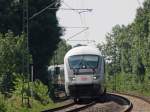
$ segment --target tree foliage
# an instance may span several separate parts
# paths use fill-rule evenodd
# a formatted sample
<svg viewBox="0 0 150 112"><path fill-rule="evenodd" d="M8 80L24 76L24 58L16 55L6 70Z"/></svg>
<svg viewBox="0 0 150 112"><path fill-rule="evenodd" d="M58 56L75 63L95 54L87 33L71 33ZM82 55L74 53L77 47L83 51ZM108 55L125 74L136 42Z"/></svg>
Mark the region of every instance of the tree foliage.
<svg viewBox="0 0 150 112"><path fill-rule="evenodd" d="M2 93L6 93L11 92L15 89L14 86L15 74L22 74L23 69L25 69L25 67L23 63L23 58L26 56L27 52L25 48L24 50L24 37L22 34L21 38L18 36L14 36L12 32L7 32L3 38L3 34L0 34L0 67L1 65L0 70L1 85L1 89ZM24 61L26 61L25 59Z"/></svg>
<svg viewBox="0 0 150 112"><path fill-rule="evenodd" d="M0 0L0 32L4 34L8 32L8 30L12 30L12 32L16 35L21 34L22 30L22 14L23 16L22 11L22 4L23 3L19 2L19 0Z"/></svg>
<svg viewBox="0 0 150 112"><path fill-rule="evenodd" d="M148 0L146 0L143 5L143 8L138 8L137 11L136 17L132 23L126 26L122 25L123 26L117 25L114 28L113 26L112 32L107 34L106 37L106 43L104 44L99 44L99 48L100 48L108 63L108 70L109 74L114 74L119 72L126 73L136 73L139 78L142 82L146 71L148 72L150 69L150 24L150 1Z"/></svg>
<svg viewBox="0 0 150 112"><path fill-rule="evenodd" d="M29 20L29 49L32 56L33 63L34 67L34 79L38 78L39 79L46 84L47 84L47 74L46 70L47 70L46 66L47 66L54 52L55 51L60 40L59 38L62 34L62 31L58 24L58 19L57 21L56 13L60 5L60 0L54 1L56 0L39 0L33 1L35 0L29 0L29 18L36 14L43 9L52 3L51 7L55 8L57 9L52 10L48 9L33 18ZM0 31L4 37L9 30L11 30L14 34L15 35L21 35L22 33L23 27L22 29L23 24L22 19L23 21L23 0L0 0Z"/></svg>
<svg viewBox="0 0 150 112"><path fill-rule="evenodd" d="M34 66L34 74L35 78L39 78L40 80L46 84L48 84L47 75L47 66L53 54L54 50L56 50L58 44L60 40L59 38L61 35L62 34L61 29L58 25L58 21L56 15L57 10L46 10L46 11L31 20L29 26L29 44L30 52L32 55L33 62ZM29 3L30 8L29 9L29 15L31 16L35 13L36 13L55 1L51 0L44 0L46 1L41 0L37 0L36 2L32 0ZM59 8L60 4L59 0L51 7L55 8Z"/></svg>

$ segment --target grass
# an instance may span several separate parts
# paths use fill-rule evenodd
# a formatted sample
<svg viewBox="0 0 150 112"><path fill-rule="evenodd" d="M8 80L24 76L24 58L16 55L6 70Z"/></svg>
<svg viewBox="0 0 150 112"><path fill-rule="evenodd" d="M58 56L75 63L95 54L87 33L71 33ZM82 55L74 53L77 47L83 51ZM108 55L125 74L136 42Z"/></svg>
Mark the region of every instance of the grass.
<svg viewBox="0 0 150 112"><path fill-rule="evenodd" d="M22 106L22 101L20 96L13 96L10 98L4 98L4 96L2 95L0 95L0 102L1 100L0 105L0 112L40 112L40 111L48 109L58 107L63 105L59 103L53 103L52 101L47 104L44 105L40 102L34 99L30 99L30 102L31 108L29 108L26 106ZM2 111L3 110L5 111Z"/></svg>

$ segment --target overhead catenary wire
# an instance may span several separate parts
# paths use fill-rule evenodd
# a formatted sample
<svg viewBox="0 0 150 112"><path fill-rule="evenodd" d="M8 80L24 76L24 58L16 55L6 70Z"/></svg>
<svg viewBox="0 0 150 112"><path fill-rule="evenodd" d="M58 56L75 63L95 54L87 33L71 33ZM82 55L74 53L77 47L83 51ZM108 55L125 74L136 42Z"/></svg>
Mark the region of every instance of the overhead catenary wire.
<svg viewBox="0 0 150 112"><path fill-rule="evenodd" d="M61 3L62 3L69 8L59 8L59 10L71 10L76 12L80 15L80 19L82 19L81 14L83 12L91 12L92 10L93 9L83 8L72 8L71 6L64 2L64 0L62 0ZM83 30L75 34L67 39L68 40L69 40L82 33L88 30L90 28L88 27L62 27L65 28L85 28ZM33 17L40 14L42 12L43 12L48 9L53 10L58 8L55 8L51 7L51 3L50 5L43 9L38 13L34 15L33 16ZM32 19L32 18L31 17L31 19ZM88 39L87 38L87 40L88 40Z"/></svg>
<svg viewBox="0 0 150 112"><path fill-rule="evenodd" d="M53 10L58 8L53 8L52 6L56 4L57 2L58 4L58 0L53 0L55 1L44 8L42 9L38 12L34 14L30 17L29 16L29 20L32 20L33 19L45 11L49 9ZM87 12L87 11L91 12L93 10L91 9L75 9L71 7L63 1L59 1L62 3L68 7L69 8L60 8L59 9L64 10L72 10L78 13L79 15L83 12ZM83 27L85 28L81 31L70 37L68 37L70 38L66 40L69 40L78 35L89 29L89 27ZM78 28L82 28L80 27L75 27Z"/></svg>
<svg viewBox="0 0 150 112"><path fill-rule="evenodd" d="M81 23L85 26L87 26L86 21L85 15L86 16L85 14L87 13L82 13L86 11L81 11L79 12ZM85 31L84 36L84 37L87 41L87 44L89 44L89 43L88 39L89 41L88 36L88 31ZM81 7L85 8L84 7L85 5L84 0L81 0Z"/></svg>
<svg viewBox="0 0 150 112"><path fill-rule="evenodd" d="M58 9L59 8L55 8L50 8L57 3L58 3L58 0L54 0L54 2L50 4L36 13L34 14L30 17L29 16L29 20L33 19L34 18L42 13L48 9L53 9L51 10L56 9ZM92 11L92 9L76 9L72 8L67 4L63 1L59 1L65 4L68 8L69 9L65 8L60 8L59 9L63 10L70 10L77 11L79 14L78 10L87 11Z"/></svg>
<svg viewBox="0 0 150 112"><path fill-rule="evenodd" d="M69 9L74 11L78 13L79 14L83 12L91 12L93 10L91 9L79 9L79 10L71 7L71 6L66 3L67 2L62 1L63 4L69 8Z"/></svg>
<svg viewBox="0 0 150 112"><path fill-rule="evenodd" d="M94 40L67 40L70 41L80 41L78 42L83 41L94 42L96 41Z"/></svg>
<svg viewBox="0 0 150 112"><path fill-rule="evenodd" d="M141 7L142 6L140 1L138 0L136 0L139 6Z"/></svg>
<svg viewBox="0 0 150 112"><path fill-rule="evenodd" d="M67 10L80 11L92 11L92 9L88 9L87 7L87 9L79 8L74 8L76 9L72 8L59 8L60 11L61 10ZM58 9L58 8L47 8L53 10ZM82 12L77 12L80 13Z"/></svg>
<svg viewBox="0 0 150 112"><path fill-rule="evenodd" d="M90 12L93 10L91 9L87 9L89 8L85 9L85 8L79 9L75 9L71 7L71 6L64 2L64 0L61 2L70 9L62 8L62 10L72 10L80 15L80 16L81 24L85 24L83 25L87 24L85 23L85 18L83 18L84 20L82 20L82 16L81 14L84 12ZM70 27L73 28L85 28L81 31L80 31L67 39L66 41L68 41L72 39L76 36L88 30L90 28L88 27ZM86 36L87 40L85 41L89 42L87 37ZM69 27L63 27L66 28L71 28ZM51 7L50 9L52 9ZM60 9L61 9L61 8L60 7Z"/></svg>
<svg viewBox="0 0 150 112"><path fill-rule="evenodd" d="M86 28L79 32L68 38L66 41L70 40L76 36L80 34L89 29L89 27Z"/></svg>
<svg viewBox="0 0 150 112"><path fill-rule="evenodd" d="M76 10L72 10L75 8L73 8L63 1L62 2L62 3L73 11L74 11L78 13L80 13Z"/></svg>
<svg viewBox="0 0 150 112"><path fill-rule="evenodd" d="M29 16L29 20L33 19L34 18L42 13L54 5L59 1L57 0L53 0L55 1L44 8L42 9L38 12L34 14L30 17Z"/></svg>
<svg viewBox="0 0 150 112"><path fill-rule="evenodd" d="M69 28L67 29L78 28L76 29L84 28L85 29L90 27L72 27L64 26L60 26L63 28Z"/></svg>

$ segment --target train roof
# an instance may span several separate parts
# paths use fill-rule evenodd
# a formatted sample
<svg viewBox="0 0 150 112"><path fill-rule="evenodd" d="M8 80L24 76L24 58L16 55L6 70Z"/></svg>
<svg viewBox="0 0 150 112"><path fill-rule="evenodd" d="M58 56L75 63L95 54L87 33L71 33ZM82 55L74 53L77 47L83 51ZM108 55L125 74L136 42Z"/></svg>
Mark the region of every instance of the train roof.
<svg viewBox="0 0 150 112"><path fill-rule="evenodd" d="M89 54L93 55L97 55L101 56L101 53L99 49L95 47L89 46L78 46L80 47L76 47L68 51L66 55L65 54L65 58L70 57L68 56L78 55Z"/></svg>
<svg viewBox="0 0 150 112"><path fill-rule="evenodd" d="M64 64L59 64L61 65L54 65L48 66L48 70L54 70L55 67L59 67L63 69L64 68Z"/></svg>

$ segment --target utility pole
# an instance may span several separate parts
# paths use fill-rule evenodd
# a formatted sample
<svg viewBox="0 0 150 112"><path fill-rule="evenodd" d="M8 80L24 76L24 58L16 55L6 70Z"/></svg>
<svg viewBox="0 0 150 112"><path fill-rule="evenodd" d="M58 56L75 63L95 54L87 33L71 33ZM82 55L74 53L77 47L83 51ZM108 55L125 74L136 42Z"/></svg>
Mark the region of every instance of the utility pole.
<svg viewBox="0 0 150 112"><path fill-rule="evenodd" d="M26 102L28 107L29 105L30 107L30 103L29 94L28 96L25 90L27 90L25 89L30 90L30 86L29 82L30 84L30 80L29 65L29 43L28 45L29 39L29 20L28 5L28 0L22 0L23 16L23 32L25 35L24 40L24 44L25 42L24 47L25 53L23 57L23 78L22 93L22 104L24 105ZM27 83L27 88L26 86Z"/></svg>

